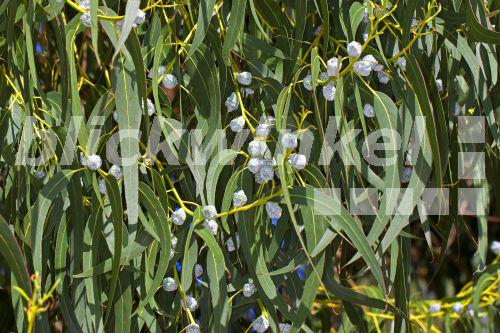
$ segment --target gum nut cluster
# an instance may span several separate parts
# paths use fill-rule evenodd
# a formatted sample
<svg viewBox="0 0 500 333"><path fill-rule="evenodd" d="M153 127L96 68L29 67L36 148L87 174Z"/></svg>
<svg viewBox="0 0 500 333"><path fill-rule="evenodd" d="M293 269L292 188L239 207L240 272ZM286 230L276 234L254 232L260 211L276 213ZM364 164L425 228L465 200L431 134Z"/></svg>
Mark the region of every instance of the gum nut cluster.
<svg viewBox="0 0 500 333"><path fill-rule="evenodd" d="M177 290L178 286L176 280L171 277L165 277L162 282L162 286L165 291L170 292Z"/></svg>
<svg viewBox="0 0 500 333"><path fill-rule="evenodd" d="M233 207L238 208L238 207L242 207L247 201L247 197L244 191L242 190L238 191L233 194Z"/></svg>
<svg viewBox="0 0 500 333"><path fill-rule="evenodd" d="M267 149L267 146L265 142L261 140L252 140L248 145L248 152L250 156L255 157L260 157L264 155Z"/></svg>
<svg viewBox="0 0 500 333"><path fill-rule="evenodd" d="M102 161L99 155L91 154L93 155L85 156L82 152L80 156L81 158L81 164L89 169L93 171L100 169L102 165Z"/></svg>
<svg viewBox="0 0 500 333"><path fill-rule="evenodd" d="M405 184L409 182L413 171L413 168L409 167L405 167L403 170L401 177L401 182Z"/></svg>
<svg viewBox="0 0 500 333"><path fill-rule="evenodd" d="M235 247L233 239L231 237L227 240L226 245L229 252L233 252L234 251L240 247L240 239L238 233L236 236L236 247Z"/></svg>
<svg viewBox="0 0 500 333"><path fill-rule="evenodd" d="M364 77L369 76L371 72L372 69L369 63L364 61L357 61L353 66L354 71L360 75Z"/></svg>
<svg viewBox="0 0 500 333"><path fill-rule="evenodd" d="M297 137L295 133L285 133L281 138L281 143L284 149L295 149L297 146Z"/></svg>
<svg viewBox="0 0 500 333"><path fill-rule="evenodd" d="M248 170L253 174L257 174L260 170L262 165L262 163L261 159L257 158L252 158L248 161L247 166Z"/></svg>
<svg viewBox="0 0 500 333"><path fill-rule="evenodd" d="M207 205L202 208L202 213L205 219L208 220L213 220L216 216L217 215L217 211L214 205Z"/></svg>
<svg viewBox="0 0 500 333"><path fill-rule="evenodd" d="M113 176L116 180L118 180L123 177L123 173L121 167L117 165L112 165L107 173Z"/></svg>
<svg viewBox="0 0 500 333"><path fill-rule="evenodd" d="M84 26L89 27L91 26L91 16L89 12L87 11L88 12L83 13L80 18L81 22Z"/></svg>
<svg viewBox="0 0 500 333"><path fill-rule="evenodd" d="M195 323L189 324L186 328L185 332L188 333L199 333L200 331L199 325Z"/></svg>
<svg viewBox="0 0 500 333"><path fill-rule="evenodd" d="M263 164L260 168L259 173L255 174L255 182L258 184L263 184L268 182L269 181L273 180L274 176L274 169L272 165L268 164ZM266 160L261 160L264 161Z"/></svg>
<svg viewBox="0 0 500 333"><path fill-rule="evenodd" d="M457 302L452 305L452 311L457 314L459 314L463 312L463 307L462 303L458 302Z"/></svg>
<svg viewBox="0 0 500 333"><path fill-rule="evenodd" d="M355 41L353 41L347 44L347 52L350 57L352 57L359 58L362 52L362 45L359 43Z"/></svg>
<svg viewBox="0 0 500 333"><path fill-rule="evenodd" d="M159 66L158 67L158 77L162 76L166 70L166 67L162 65L161 65ZM148 75L148 78L151 79L153 78L154 68L151 68Z"/></svg>
<svg viewBox="0 0 500 333"><path fill-rule="evenodd" d="M104 179L100 179L98 183L99 192L104 195L106 195L107 194L107 190L105 181Z"/></svg>
<svg viewBox="0 0 500 333"><path fill-rule="evenodd" d="M406 59L403 57L399 57L397 60L397 62L399 66L402 70L405 70L406 68Z"/></svg>
<svg viewBox="0 0 500 333"><path fill-rule="evenodd" d="M267 202L265 206L268 217L271 219L275 218L278 219L280 218L282 214L282 210L278 203L271 202Z"/></svg>
<svg viewBox="0 0 500 333"><path fill-rule="evenodd" d="M147 98L146 102L147 106L147 110L148 116L150 116L154 114L156 110L155 107L154 103L148 98Z"/></svg>
<svg viewBox="0 0 500 333"><path fill-rule="evenodd" d="M327 73L329 77L337 76L339 75L342 64L338 58L332 58L327 61Z"/></svg>
<svg viewBox="0 0 500 333"><path fill-rule="evenodd" d="M293 154L290 155L288 161L294 168L298 170L302 170L307 164L307 160L305 155L293 153Z"/></svg>
<svg viewBox="0 0 500 333"><path fill-rule="evenodd" d="M234 92L226 99L225 103L226 109L227 107L228 112L232 112L238 110L239 106L238 100L237 96L235 92Z"/></svg>
<svg viewBox="0 0 500 333"><path fill-rule="evenodd" d="M498 241L493 241L490 246L491 251L496 255L500 255L500 242Z"/></svg>
<svg viewBox="0 0 500 333"><path fill-rule="evenodd" d="M249 297L250 297L256 292L256 288L255 284L249 282L245 284L244 283L243 290L243 295L248 298Z"/></svg>
<svg viewBox="0 0 500 333"><path fill-rule="evenodd" d="M268 137L270 133L271 129L271 125L270 125L266 123L262 123L257 126L255 130L256 137L259 138L264 139Z"/></svg>
<svg viewBox="0 0 500 333"><path fill-rule="evenodd" d="M46 176L46 173L42 170L38 170L40 171L36 171L34 174L34 177L37 179L41 180L42 179Z"/></svg>
<svg viewBox="0 0 500 333"><path fill-rule="evenodd" d="M436 79L435 82L437 89L439 93L442 93L444 89L443 88L443 83L441 79Z"/></svg>
<svg viewBox="0 0 500 333"><path fill-rule="evenodd" d="M81 0L78 2L78 6L83 9L86 10L90 10L90 0Z"/></svg>
<svg viewBox="0 0 500 333"><path fill-rule="evenodd" d="M313 90L312 75L307 75L307 76L303 78L303 85L306 90L311 91Z"/></svg>
<svg viewBox="0 0 500 333"><path fill-rule="evenodd" d="M249 85L252 83L253 76L252 75L250 72L245 71L236 74L236 78L239 84L248 86Z"/></svg>
<svg viewBox="0 0 500 333"><path fill-rule="evenodd" d="M379 64L375 57L371 55L368 55L364 57L361 60L369 64L372 70L378 72L382 71L383 67L383 65Z"/></svg>
<svg viewBox="0 0 500 333"><path fill-rule="evenodd" d="M371 118L375 117L375 113L374 108L371 104L365 104L363 108L363 112L366 118Z"/></svg>
<svg viewBox="0 0 500 333"><path fill-rule="evenodd" d="M429 310L428 310L430 314L432 314L436 313L440 311L441 307L440 303L433 303L429 306Z"/></svg>
<svg viewBox="0 0 500 333"><path fill-rule="evenodd" d="M331 82L322 87L322 92L325 99L325 100L329 101L333 101L335 96L336 89L333 82Z"/></svg>
<svg viewBox="0 0 500 333"><path fill-rule="evenodd" d="M292 326L290 324L286 323L279 323L279 332L282 333L289 333L291 330Z"/></svg>
<svg viewBox="0 0 500 333"><path fill-rule="evenodd" d="M178 86L178 81L176 77L173 75L169 73L170 74L167 74L163 77L162 82L163 86L168 89L173 89Z"/></svg>
<svg viewBox="0 0 500 333"><path fill-rule="evenodd" d="M187 306L187 307L191 312L195 311L198 307L198 301L193 297L189 295L186 295L185 297L185 301L182 302L182 305L183 309L186 309L186 304Z"/></svg>
<svg viewBox="0 0 500 333"><path fill-rule="evenodd" d="M231 131L237 133L241 132L245 126L245 120L243 116L240 116L236 118L231 120L229 124Z"/></svg>
<svg viewBox="0 0 500 333"><path fill-rule="evenodd" d="M173 223L177 225L182 225L184 222L186 218L186 214L185 211L181 208L179 208L173 212L170 218Z"/></svg>
<svg viewBox="0 0 500 333"><path fill-rule="evenodd" d="M203 271L204 272L203 268L200 264L196 264L194 268L194 273L196 278L198 278L203 275Z"/></svg>
<svg viewBox="0 0 500 333"><path fill-rule="evenodd" d="M265 332L269 327L269 322L267 318L265 316L261 315L253 322L253 328L256 332L261 333Z"/></svg>

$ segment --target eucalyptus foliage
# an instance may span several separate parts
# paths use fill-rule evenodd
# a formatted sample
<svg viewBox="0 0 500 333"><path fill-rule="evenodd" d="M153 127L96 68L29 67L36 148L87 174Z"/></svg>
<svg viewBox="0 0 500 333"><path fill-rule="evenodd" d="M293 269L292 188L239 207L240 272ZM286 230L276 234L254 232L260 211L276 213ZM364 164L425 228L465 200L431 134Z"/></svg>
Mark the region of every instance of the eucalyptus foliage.
<svg viewBox="0 0 500 333"><path fill-rule="evenodd" d="M7 277L3 286L9 290L8 312L14 313L17 332L49 332L59 324L66 332L256 332L419 331L457 327L468 330L494 329L498 298L498 243L493 243L494 261L488 250L488 216L499 216L498 46L499 2L474 0L428 1L409 0L360 2L341 0L157 0L81 0L3 0L0 4L0 254ZM473 215L475 227L467 231L475 242L475 276L458 295L437 301L411 293L410 245L422 235L439 271L453 233L462 223L464 215ZM441 193L445 193L445 213L429 214ZM479 134L467 141L461 133L477 120Z"/></svg>

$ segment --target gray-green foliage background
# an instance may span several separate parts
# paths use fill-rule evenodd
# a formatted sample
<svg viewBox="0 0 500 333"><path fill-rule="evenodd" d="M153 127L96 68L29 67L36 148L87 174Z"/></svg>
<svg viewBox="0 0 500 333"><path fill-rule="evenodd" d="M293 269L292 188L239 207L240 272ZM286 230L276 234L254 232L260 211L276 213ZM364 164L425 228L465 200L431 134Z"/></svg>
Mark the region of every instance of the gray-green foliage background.
<svg viewBox="0 0 500 333"><path fill-rule="evenodd" d="M180 303L185 293L196 297L200 306L193 314L203 332L244 332L265 307L272 332L283 322L293 324L292 331L374 331L376 321L365 312L394 315L394 320L377 320L382 330L421 331L423 326L409 320L410 314L427 313L426 295L410 292L414 275L410 247L417 243L436 272L457 247L448 247L461 229L474 257L472 271L489 264L488 215L499 216L498 138L498 48L499 2L491 0L418 1L414 0L375 1L367 5L370 22L363 21L365 3L342 0L124 1L90 0L91 27L81 24L82 9L72 1L38 0L3 0L0 5L0 253L4 270L2 308L8 314L0 330L26 331L28 323L23 308L28 306L11 286L18 286L31 296L30 275L38 271L42 295L59 279L51 307L36 318L35 332L50 332L60 322L67 332L178 332L191 322ZM210 154L206 165L194 165L192 144L185 135L168 144L181 165L170 165L162 152L152 159L147 140L155 130L163 143L175 130L173 119L187 129L199 129L205 148L214 148L210 141L216 129L225 128L242 110L228 113L223 102L239 86L233 75L244 70L253 73L252 95L241 98L254 128L263 114L277 119L267 144L273 152L281 129L295 130L302 110L311 110L301 127L309 129L315 141L306 169L296 173L286 161L287 152L276 154L278 178L260 187L246 168L247 156L231 150ZM399 187L415 118L427 117L411 179L404 187L418 197L425 187L446 187L450 192L450 214L423 219L416 208L411 216L359 216L349 213L349 189L376 187L381 208L390 206L398 197L391 189ZM472 302L476 316L490 312L489 322L470 319L457 320L447 308L441 316L421 320L425 327L471 330L494 326L494 302L481 308L483 282L498 275L496 262L471 281L477 287L464 298L452 298L445 302ZM395 153L398 163L386 168L369 166L360 154L365 135L381 128L395 129L403 137L402 145ZM340 120L338 136L355 127L364 132L350 144L353 161L349 166L336 154L327 166L319 165L321 142L331 133L327 126L331 115ZM355 40L363 44L364 33L370 35L362 55L373 54L391 81L381 84L374 73L364 78L353 72L346 51L346 43ZM106 143L123 128L141 131L119 142L121 157L140 157L124 170L122 180L105 174L111 165L106 159ZM243 189L253 207L217 218L219 230L215 237L202 226L201 206L214 203L219 213L230 211L233 192ZM485 116L485 144L466 144L458 142L456 103L462 116ZM484 151L486 179L470 181L458 179L459 151ZM486 207L486 215L466 219L459 215L458 188L479 187L478 202ZM327 102L322 96L324 62L333 57L344 57L341 75L333 79L336 88L335 101ZM42 166L18 165L15 154L38 157L50 133L54 134L51 157ZM343 192L341 213L323 217L314 213L319 208L332 212L332 193L315 192L313 188L338 188ZM168 218L182 199L193 212L182 226L175 226ZM284 213L275 226L268 218L263 203L276 192L272 200L280 203ZM80 166L80 152L99 154L104 162L99 172ZM182 87L166 90L157 71L160 65L177 77ZM160 287L164 276L176 276L183 292L166 292ZM251 279L258 289L250 298L233 296ZM133 28L134 6L147 9L145 22ZM155 104L156 114L150 117L141 108L147 97ZM25 142L21 136L31 124L29 116L34 116L34 138ZM235 243L237 234L241 242L238 251L228 252L226 242L230 237ZM363 104L373 104L376 118L363 117ZM311 73L315 92L304 89L302 79ZM67 138L73 138L77 147L63 154ZM197 281L192 270L198 262L205 272ZM178 238L174 256L170 259L171 239ZM104 179L107 195L100 194L98 182ZM397 64L397 53L407 61L404 69ZM122 31L115 16L126 14ZM442 79L443 92L437 91L436 79ZM45 178L35 177L36 170L45 172ZM228 143L232 143L235 135L228 131ZM84 119L77 130L74 119ZM219 167L220 160L235 162Z"/></svg>

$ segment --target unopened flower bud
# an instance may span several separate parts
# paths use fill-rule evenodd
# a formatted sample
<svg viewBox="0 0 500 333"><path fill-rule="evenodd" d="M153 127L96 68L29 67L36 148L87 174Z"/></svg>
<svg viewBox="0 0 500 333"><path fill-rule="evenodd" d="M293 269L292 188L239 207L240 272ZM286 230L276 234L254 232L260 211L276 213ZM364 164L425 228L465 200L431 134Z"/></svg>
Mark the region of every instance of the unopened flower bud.
<svg viewBox="0 0 500 333"><path fill-rule="evenodd" d="M253 329L258 333L262 333L266 331L269 327L269 322L267 318L262 315L261 314L253 323Z"/></svg>
<svg viewBox="0 0 500 333"><path fill-rule="evenodd" d="M104 195L106 195L107 194L107 190L105 181L104 179L100 179L98 183L99 192Z"/></svg>
<svg viewBox="0 0 500 333"><path fill-rule="evenodd" d="M118 180L123 177L123 173L121 167L117 165L112 165L109 170L108 173L112 175L114 178Z"/></svg>
<svg viewBox="0 0 500 333"><path fill-rule="evenodd" d="M256 292L256 288L255 284L249 282L249 283L244 284L243 289L243 295L248 298L249 297L250 297Z"/></svg>
<svg viewBox="0 0 500 333"><path fill-rule="evenodd" d="M302 154L297 154L295 153L290 155L288 161L292 166L298 170L301 170L306 166L307 162L306 156Z"/></svg>
<svg viewBox="0 0 500 333"><path fill-rule="evenodd" d="M364 77L370 75L372 69L370 63L362 60L361 61L357 61L353 66L354 71L360 75Z"/></svg>
<svg viewBox="0 0 500 333"><path fill-rule="evenodd" d="M267 214L270 219L276 218L278 219L280 218L282 214L282 210L280 206L276 203L272 202L267 202L265 206Z"/></svg>
<svg viewBox="0 0 500 333"><path fill-rule="evenodd" d="M192 312L195 311L198 307L198 301L193 297L189 295L186 295L185 297L185 301L182 301L182 306L185 310L187 304L187 308Z"/></svg>
<svg viewBox="0 0 500 333"><path fill-rule="evenodd" d="M203 224L204 227L208 230L209 230L212 235L216 235L218 230L218 225L216 221L214 220L205 220Z"/></svg>
<svg viewBox="0 0 500 333"><path fill-rule="evenodd" d="M303 78L303 85L306 90L311 91L313 90L312 80L312 76L311 75L307 75L307 76Z"/></svg>
<svg viewBox="0 0 500 333"><path fill-rule="evenodd" d="M347 46L347 52L349 56L354 57L360 57L362 51L362 47L361 44L355 41L351 41Z"/></svg>
<svg viewBox="0 0 500 333"><path fill-rule="evenodd" d="M100 169L102 165L102 161L99 155L97 155L93 154L86 157L85 158L85 165L83 161L82 160L82 165L84 165L91 170L95 171L96 170Z"/></svg>
<svg viewBox="0 0 500 333"><path fill-rule="evenodd" d="M341 68L342 66L342 64L338 58L332 58L327 61L327 72L329 76L338 76Z"/></svg>
<svg viewBox="0 0 500 333"><path fill-rule="evenodd" d="M333 101L335 96L336 88L333 82L331 82L324 86L323 85L322 92L325 99L325 100L329 101Z"/></svg>
<svg viewBox="0 0 500 333"><path fill-rule="evenodd" d="M226 244L228 252L232 252L239 248L240 246L240 240L239 235L236 235L236 247L233 240L231 237L226 241Z"/></svg>
<svg viewBox="0 0 500 333"><path fill-rule="evenodd" d="M91 16L89 12L86 12L82 14L80 18L81 21L84 26L89 27L91 26Z"/></svg>
<svg viewBox="0 0 500 333"><path fill-rule="evenodd" d="M203 271L204 272L203 268L200 264L196 264L194 268L194 273L196 278L198 278L203 275Z"/></svg>
<svg viewBox="0 0 500 333"><path fill-rule="evenodd" d="M282 136L281 140L281 143L284 148L287 149L293 149L297 147L297 138L296 134L292 133L286 133Z"/></svg>
<svg viewBox="0 0 500 333"><path fill-rule="evenodd" d="M184 222L186 218L186 214L184 210L181 207L173 212L170 218L173 223L177 225L182 225Z"/></svg>
<svg viewBox="0 0 500 333"><path fill-rule="evenodd" d="M232 132L238 133L242 131L245 125L245 120L243 116L241 116L231 120L229 125Z"/></svg>
<svg viewBox="0 0 500 333"><path fill-rule="evenodd" d="M178 81L176 77L173 75L169 73L170 74L167 74L163 77L162 82L163 86L168 89L173 89L178 86Z"/></svg>
<svg viewBox="0 0 500 333"><path fill-rule="evenodd" d="M363 108L363 112L365 116L365 117L369 118L373 118L375 116L375 112L373 106L370 104L365 104Z"/></svg>
<svg viewBox="0 0 500 333"><path fill-rule="evenodd" d="M232 112L239 109L239 104L238 99L236 93L233 92L226 100L225 103L226 109L227 107L228 112Z"/></svg>
<svg viewBox="0 0 500 333"><path fill-rule="evenodd" d="M243 85L249 85L252 83L252 79L253 77L251 73L246 71L239 73L236 74L236 78L239 83Z"/></svg>
<svg viewBox="0 0 500 333"><path fill-rule="evenodd" d="M247 201L247 197L244 191L242 190L239 191L234 193L233 196L233 206L237 208L243 206Z"/></svg>
<svg viewBox="0 0 500 333"><path fill-rule="evenodd" d="M177 290L178 286L176 280L170 277L166 277L168 278L164 278L162 282L162 286L165 291L170 292Z"/></svg>
<svg viewBox="0 0 500 333"><path fill-rule="evenodd" d="M260 159L258 158L252 158L248 161L247 166L248 169L251 173L256 174L259 172L262 165L262 163Z"/></svg>
<svg viewBox="0 0 500 333"><path fill-rule="evenodd" d="M207 205L202 208L202 213L205 219L208 220L212 220L216 217L217 213L215 206L211 205Z"/></svg>

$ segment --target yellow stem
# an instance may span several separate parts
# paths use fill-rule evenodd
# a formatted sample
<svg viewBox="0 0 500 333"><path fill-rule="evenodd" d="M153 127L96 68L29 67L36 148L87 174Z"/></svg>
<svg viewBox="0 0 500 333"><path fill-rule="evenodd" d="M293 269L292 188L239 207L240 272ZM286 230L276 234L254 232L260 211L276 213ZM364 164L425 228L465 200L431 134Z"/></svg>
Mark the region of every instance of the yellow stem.
<svg viewBox="0 0 500 333"><path fill-rule="evenodd" d="M216 215L217 218L223 217L232 214L243 211L246 211L254 207L262 205L266 203L271 199L281 195L282 194L282 190L280 189L275 193L266 197L257 200L250 204L240 207L224 212L222 212Z"/></svg>
<svg viewBox="0 0 500 333"><path fill-rule="evenodd" d="M166 177L169 184L171 188L174 195L182 209L189 215L191 216L193 215L193 211L192 211L185 206L184 202L179 195L173 183L169 177L168 178L168 174Z"/></svg>
<svg viewBox="0 0 500 333"><path fill-rule="evenodd" d="M124 15L111 16L103 15L97 15L98 19L104 20L107 21L118 21L124 19ZM163 5L159 6L158 4L162 2L160 0L155 3L142 9L142 11L147 11L152 9L156 7L168 8L169 7L176 7L177 5L178 4L168 5ZM68 5L69 5L76 10L81 13L85 13L87 11L86 10L82 8L76 3L71 0L65 0Z"/></svg>

